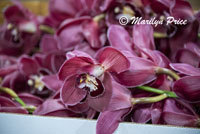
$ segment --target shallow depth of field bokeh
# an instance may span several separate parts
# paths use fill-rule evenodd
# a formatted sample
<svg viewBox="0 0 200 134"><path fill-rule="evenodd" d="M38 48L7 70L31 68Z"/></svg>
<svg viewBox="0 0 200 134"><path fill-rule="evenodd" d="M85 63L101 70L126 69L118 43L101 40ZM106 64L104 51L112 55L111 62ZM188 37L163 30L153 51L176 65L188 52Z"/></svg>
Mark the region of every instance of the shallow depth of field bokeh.
<svg viewBox="0 0 200 134"><path fill-rule="evenodd" d="M48 13L48 1L50 0L20 0L24 5L24 6L28 8L34 13L38 15L47 15ZM1 9L0 16L0 24L4 23L3 22L3 17L2 13L4 8L11 4L11 2L10 2L11 0L1 0L0 3L0 11ZM196 10L200 8L200 0L189 0L193 7L193 9L197 9Z"/></svg>

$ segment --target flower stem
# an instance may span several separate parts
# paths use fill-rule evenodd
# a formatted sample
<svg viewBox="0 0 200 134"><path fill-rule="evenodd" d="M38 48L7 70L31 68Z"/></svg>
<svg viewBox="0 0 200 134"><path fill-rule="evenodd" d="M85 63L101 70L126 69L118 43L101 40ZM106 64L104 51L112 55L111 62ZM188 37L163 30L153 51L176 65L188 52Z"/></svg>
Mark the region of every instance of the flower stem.
<svg viewBox="0 0 200 134"><path fill-rule="evenodd" d="M31 114L36 110L36 107L34 106L23 106L23 108L25 108L28 112L29 110L30 115Z"/></svg>
<svg viewBox="0 0 200 134"><path fill-rule="evenodd" d="M35 106L27 106L24 102L12 89L5 87L0 87L0 92L3 92L11 96L13 100L15 100L17 102L24 108L28 111L30 112L28 113L33 113L36 108Z"/></svg>
<svg viewBox="0 0 200 134"><path fill-rule="evenodd" d="M12 89L5 87L0 87L0 91L5 93L9 94L12 98L13 99L17 102L22 106L26 106L26 104L22 101L24 100L21 100L18 96Z"/></svg>
<svg viewBox="0 0 200 134"><path fill-rule="evenodd" d="M168 37L167 34L158 32L154 32L153 35L155 38L164 38Z"/></svg>
<svg viewBox="0 0 200 134"><path fill-rule="evenodd" d="M55 32L53 28L49 26L45 25L40 25L39 28L41 31L51 34L54 34Z"/></svg>
<svg viewBox="0 0 200 134"><path fill-rule="evenodd" d="M166 94L161 94L161 95L153 97L146 97L136 98L132 98L131 101L133 105L137 104L141 104L152 103L161 101L167 98L169 96Z"/></svg>
<svg viewBox="0 0 200 134"><path fill-rule="evenodd" d="M176 80L179 80L180 78L180 76L173 71L169 69L165 68L157 67L155 70L156 74L165 74Z"/></svg>
<svg viewBox="0 0 200 134"><path fill-rule="evenodd" d="M198 33L198 38L200 38L200 33Z"/></svg>
<svg viewBox="0 0 200 134"><path fill-rule="evenodd" d="M139 87L135 87L138 89L150 92L160 94L167 94L167 96L173 98L177 98L178 97L175 93L171 91L163 90L155 88L154 88L147 86L137 86Z"/></svg>

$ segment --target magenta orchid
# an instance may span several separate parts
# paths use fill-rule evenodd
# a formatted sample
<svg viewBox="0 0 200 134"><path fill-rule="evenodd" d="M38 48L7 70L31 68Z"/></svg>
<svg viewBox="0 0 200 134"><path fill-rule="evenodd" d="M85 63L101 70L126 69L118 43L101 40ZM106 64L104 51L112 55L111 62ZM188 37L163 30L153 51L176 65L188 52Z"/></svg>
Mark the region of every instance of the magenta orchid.
<svg viewBox="0 0 200 134"><path fill-rule="evenodd" d="M96 56L96 61L90 57L80 56L74 57L69 59L64 63L59 71L58 75L59 79L63 81L63 85L61 91L61 98L64 104L69 105L75 105L81 102L88 100L89 106L90 106L98 111L101 111L105 109L107 104L109 101L112 94L112 86L111 82L112 80L109 72L114 72L119 73L124 71L128 69L130 65L130 64L127 58L121 53L117 50L111 47L107 47L99 51L99 52Z"/></svg>
<svg viewBox="0 0 200 134"><path fill-rule="evenodd" d="M24 53L30 53L33 49L35 45L36 45L40 38L41 32L39 29L40 19L34 15L28 10L23 7L20 2L15 2L15 5L8 7L4 12L4 16L6 20L5 24L0 28L0 41L0 52L3 54L17 56Z"/></svg>

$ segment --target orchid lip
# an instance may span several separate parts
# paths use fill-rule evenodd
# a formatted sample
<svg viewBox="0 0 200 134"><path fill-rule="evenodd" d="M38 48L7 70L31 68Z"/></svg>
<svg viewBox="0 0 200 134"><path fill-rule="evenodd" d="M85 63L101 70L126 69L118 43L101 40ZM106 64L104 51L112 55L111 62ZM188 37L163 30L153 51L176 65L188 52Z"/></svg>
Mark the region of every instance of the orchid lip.
<svg viewBox="0 0 200 134"><path fill-rule="evenodd" d="M84 73L80 75L79 75L76 80L77 82L76 81L76 86L80 89L87 90L89 92L91 97L95 97L100 95L103 94L104 88L100 80L98 79L94 76Z"/></svg>

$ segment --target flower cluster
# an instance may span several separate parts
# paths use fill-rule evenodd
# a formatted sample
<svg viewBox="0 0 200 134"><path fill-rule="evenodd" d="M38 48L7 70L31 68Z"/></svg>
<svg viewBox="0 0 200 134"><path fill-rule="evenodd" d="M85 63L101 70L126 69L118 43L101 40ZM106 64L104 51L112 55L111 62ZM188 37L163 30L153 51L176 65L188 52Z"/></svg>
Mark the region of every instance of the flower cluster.
<svg viewBox="0 0 200 134"><path fill-rule="evenodd" d="M183 0L99 0L49 0L49 16L36 16L23 6L19 1L15 0L11 6L7 7L4 11L5 22L0 28L0 112L8 112L48 116L71 117L75 117L97 119L96 134L111 134L116 130L120 122L127 121L132 122L158 124L167 124L181 126L196 127L200 127L200 27L200 11L194 11L189 3ZM156 27L149 24L135 24L119 25L119 18L122 16L133 17L142 17L148 20L155 18L163 21L163 24ZM166 25L167 18L169 15L177 19L187 19L187 25L177 25L173 23Z"/></svg>

